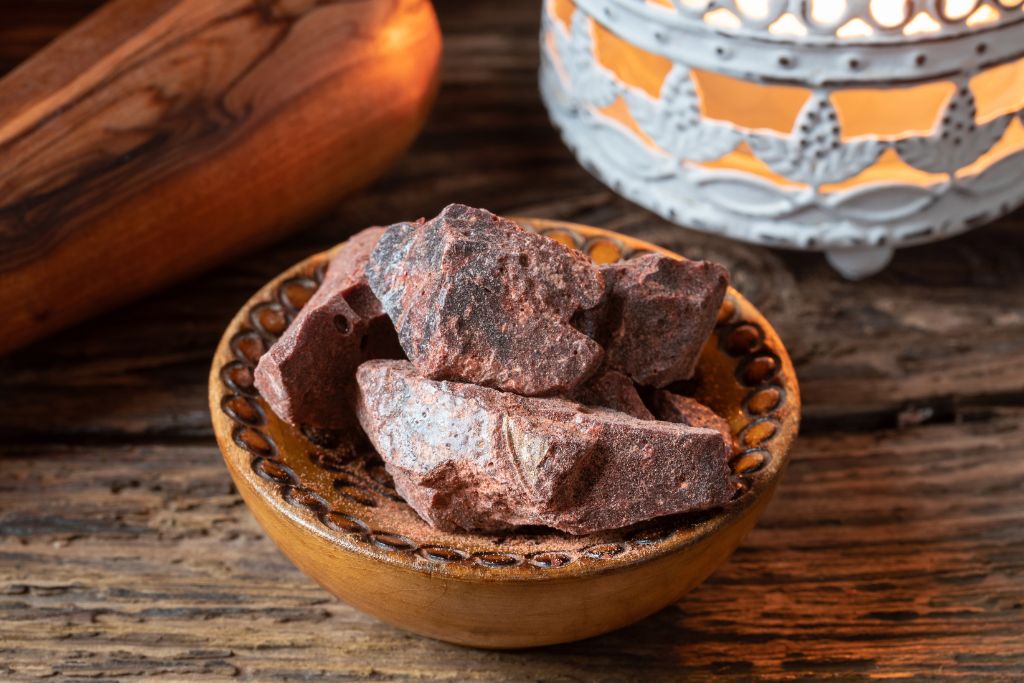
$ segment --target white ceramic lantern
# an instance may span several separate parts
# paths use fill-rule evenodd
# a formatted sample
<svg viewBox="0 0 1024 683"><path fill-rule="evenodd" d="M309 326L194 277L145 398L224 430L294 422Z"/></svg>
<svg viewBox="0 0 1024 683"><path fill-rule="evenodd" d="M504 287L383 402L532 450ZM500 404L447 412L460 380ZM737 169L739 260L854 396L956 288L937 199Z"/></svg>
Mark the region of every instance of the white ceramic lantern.
<svg viewBox="0 0 1024 683"><path fill-rule="evenodd" d="M834 267L849 278L863 277L884 268L895 248L943 238L990 221L1024 203L1024 0L545 0L543 23L541 88L549 113L581 163L621 194L679 224L769 246L825 251Z"/></svg>

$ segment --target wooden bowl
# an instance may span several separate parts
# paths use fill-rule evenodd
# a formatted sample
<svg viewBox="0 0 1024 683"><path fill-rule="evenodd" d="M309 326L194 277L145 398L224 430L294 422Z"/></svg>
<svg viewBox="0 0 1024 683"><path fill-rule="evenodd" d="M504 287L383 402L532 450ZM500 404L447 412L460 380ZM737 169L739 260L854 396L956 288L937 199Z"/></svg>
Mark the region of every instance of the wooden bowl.
<svg viewBox="0 0 1024 683"><path fill-rule="evenodd" d="M456 534L435 530L422 521L396 494L378 455L339 447L341 435L296 429L276 418L253 387L253 366L318 286L329 251L306 259L269 283L252 297L229 325L216 351L210 377L209 398L216 437L236 486L266 532L300 569L347 603L401 628L442 640L479 647L517 648L565 642L593 636L630 624L667 606L700 583L731 554L766 506L786 465L790 445L798 430L800 404L797 381L785 348L768 322L737 292L730 288L713 335L703 351L693 385L695 396L728 419L741 450L731 463L743 486L729 505L711 512L665 518L624 530L577 537L550 531L500 535ZM519 223L587 253L598 262L611 262L649 252L671 253L650 244L601 229L562 222L522 218Z"/></svg>

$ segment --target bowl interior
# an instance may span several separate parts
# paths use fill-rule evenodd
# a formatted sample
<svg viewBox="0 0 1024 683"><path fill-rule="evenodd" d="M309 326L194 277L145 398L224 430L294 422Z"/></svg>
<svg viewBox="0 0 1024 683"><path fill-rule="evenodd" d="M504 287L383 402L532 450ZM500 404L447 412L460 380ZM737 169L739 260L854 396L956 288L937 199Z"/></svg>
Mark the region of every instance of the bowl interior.
<svg viewBox="0 0 1024 683"><path fill-rule="evenodd" d="M668 553L706 536L770 492L782 471L799 422L799 394L791 362L776 333L751 304L730 288L713 334L704 348L696 374L684 389L727 419L739 446L731 464L740 486L732 503L708 512L664 518L626 529L577 537L541 528L500 535L447 533L430 527L398 497L380 458L369 446L359 449L348 446L349 435L295 428L276 418L253 386L253 369L259 358L279 336L320 283L329 252L312 256L269 283L246 304L228 328L216 354L211 375L211 404L227 419L213 418L227 464L235 477L242 477L281 514L346 550L417 570L483 580L538 580L615 569ZM519 223L590 255L596 262L609 263L651 252L675 255L653 245L604 230L562 222L520 218Z"/></svg>

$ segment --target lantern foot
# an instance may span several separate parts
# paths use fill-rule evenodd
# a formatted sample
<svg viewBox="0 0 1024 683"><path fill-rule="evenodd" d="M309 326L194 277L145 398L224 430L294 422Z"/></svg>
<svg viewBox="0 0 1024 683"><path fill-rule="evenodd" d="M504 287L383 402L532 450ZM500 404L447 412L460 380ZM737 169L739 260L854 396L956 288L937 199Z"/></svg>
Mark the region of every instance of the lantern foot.
<svg viewBox="0 0 1024 683"><path fill-rule="evenodd" d="M894 248L885 246L879 247L866 247L835 250L830 250L826 252L827 261L836 271L846 279L855 281L864 279L880 272L889 264L894 254Z"/></svg>

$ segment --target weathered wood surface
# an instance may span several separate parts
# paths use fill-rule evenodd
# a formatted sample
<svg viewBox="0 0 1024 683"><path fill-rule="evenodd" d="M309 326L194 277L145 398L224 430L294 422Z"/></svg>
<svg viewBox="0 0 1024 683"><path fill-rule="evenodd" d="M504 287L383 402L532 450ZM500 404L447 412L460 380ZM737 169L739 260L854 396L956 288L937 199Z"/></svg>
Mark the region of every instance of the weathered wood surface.
<svg viewBox="0 0 1024 683"><path fill-rule="evenodd" d="M0 353L196 274L239 252L273 242L386 171L421 131L435 93L441 45L436 17L428 0L351 0L311 3L264 3L247 0L112 0L0 80L0 322Z"/></svg>
<svg viewBox="0 0 1024 683"><path fill-rule="evenodd" d="M885 274L856 285L840 281L817 256L772 252L677 230L614 196L577 167L548 124L535 90L537 9L532 2L438 2L447 41L442 93L424 137L387 177L291 241L0 360L0 679L120 680L161 676L175 680L250 679L572 681L812 679L1021 680L1024 669L1024 214L949 242L902 252ZM762 522L729 563L681 603L631 628L595 640L521 653L484 652L449 646L401 633L340 604L295 570L263 535L233 490L212 439L204 403L207 365L220 331L251 291L284 267L368 224L433 213L451 199L500 211L562 218L619 229L690 253L717 256L735 269L737 285L768 313L789 345L802 380L806 420L789 472ZM0 5L0 63L9 68L94 1Z"/></svg>

